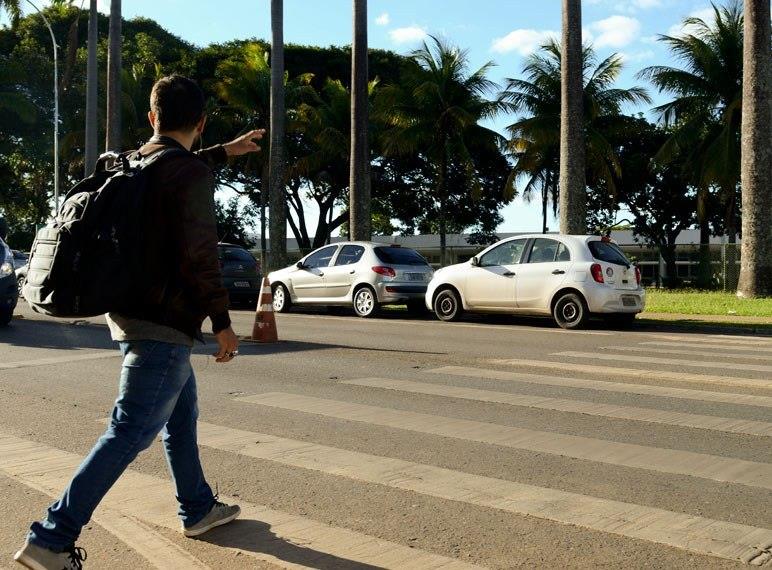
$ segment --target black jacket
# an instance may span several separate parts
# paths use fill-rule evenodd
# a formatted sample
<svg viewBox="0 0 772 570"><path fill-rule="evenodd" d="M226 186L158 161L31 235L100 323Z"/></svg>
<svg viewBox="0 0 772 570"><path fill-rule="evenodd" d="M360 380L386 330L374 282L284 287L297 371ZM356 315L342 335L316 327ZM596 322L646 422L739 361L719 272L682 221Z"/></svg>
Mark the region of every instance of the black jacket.
<svg viewBox="0 0 772 570"><path fill-rule="evenodd" d="M214 182L212 167L226 162L227 156L224 148L219 145L194 153L190 152L164 157L149 168L150 184L143 218L144 266L136 299L130 309L122 312L126 317L142 319L175 328L194 338L202 339L201 326L206 316L211 319L213 332L216 333L230 326L227 290L223 287L217 248L218 239L214 209ZM155 136L136 152L145 157L161 149L170 147L186 150L176 141L169 137Z"/></svg>

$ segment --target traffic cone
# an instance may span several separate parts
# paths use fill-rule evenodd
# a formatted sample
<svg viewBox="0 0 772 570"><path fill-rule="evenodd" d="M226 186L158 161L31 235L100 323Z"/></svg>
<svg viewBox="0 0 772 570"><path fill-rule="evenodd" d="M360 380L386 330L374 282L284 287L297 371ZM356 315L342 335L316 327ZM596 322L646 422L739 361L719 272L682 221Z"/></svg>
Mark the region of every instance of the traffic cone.
<svg viewBox="0 0 772 570"><path fill-rule="evenodd" d="M273 308L273 299L272 290L267 276L263 281L257 306L251 339L252 341L262 343L269 343L278 342L278 333Z"/></svg>

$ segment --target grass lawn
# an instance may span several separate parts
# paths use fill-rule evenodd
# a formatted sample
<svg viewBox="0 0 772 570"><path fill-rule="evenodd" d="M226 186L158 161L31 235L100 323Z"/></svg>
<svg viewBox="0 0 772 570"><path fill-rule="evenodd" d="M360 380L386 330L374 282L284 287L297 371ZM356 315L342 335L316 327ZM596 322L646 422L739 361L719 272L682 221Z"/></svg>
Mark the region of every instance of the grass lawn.
<svg viewBox="0 0 772 570"><path fill-rule="evenodd" d="M701 315L729 315L767 317L772 317L772 298L750 299L740 299L733 293L691 290L666 290L650 288L647 292L647 301L646 312L659 313L671 313Z"/></svg>

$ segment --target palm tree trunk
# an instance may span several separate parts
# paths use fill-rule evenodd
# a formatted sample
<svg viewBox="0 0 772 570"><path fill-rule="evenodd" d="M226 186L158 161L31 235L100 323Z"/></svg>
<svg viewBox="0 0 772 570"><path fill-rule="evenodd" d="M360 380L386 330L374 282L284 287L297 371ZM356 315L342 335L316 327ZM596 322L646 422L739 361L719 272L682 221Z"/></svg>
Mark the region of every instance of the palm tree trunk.
<svg viewBox="0 0 772 570"><path fill-rule="evenodd" d="M543 224L542 233L546 234L548 230L547 221L549 192L550 194L552 183L552 173L548 171L546 176L547 176L544 186L542 188L542 220Z"/></svg>
<svg viewBox="0 0 772 570"><path fill-rule="evenodd" d="M260 220L261 234L260 241L261 263L261 267L267 268L267 250L266 227L266 211L267 199L269 192L269 169L268 162L264 162L263 165L261 178L260 199Z"/></svg>
<svg viewBox="0 0 772 570"><path fill-rule="evenodd" d="M85 153L85 175L89 176L94 170L98 152L97 132L98 110L98 74L97 57L98 23L97 0L90 0L88 32L87 84L86 103Z"/></svg>
<svg viewBox="0 0 772 570"><path fill-rule="evenodd" d="M370 163L368 140L368 46L367 23L367 0L353 0L353 26L351 104L351 134L349 200L350 206L350 232L353 240L366 241L371 240L370 185Z"/></svg>
<svg viewBox="0 0 772 570"><path fill-rule="evenodd" d="M562 54L561 59L561 113L560 168L560 232L566 234L584 234L586 230L585 148L585 142L583 128L583 73L582 50L581 0L563 0Z"/></svg>
<svg viewBox="0 0 772 570"><path fill-rule="evenodd" d="M742 297L772 296L772 221L769 216L772 211L772 123L772 62L770 54L770 0L744 0L744 33L741 162L742 206L742 243L740 275L737 295Z"/></svg>
<svg viewBox="0 0 772 570"><path fill-rule="evenodd" d="M121 49L122 45L121 38L122 23L121 16L121 0L111 0L109 27L108 54L107 101L106 151L121 151L121 78L122 58Z"/></svg>
<svg viewBox="0 0 772 570"><path fill-rule="evenodd" d="M286 215L284 146L285 140L284 54L283 31L283 0L271 0L271 23L272 29L271 62L270 130L269 174L270 208L270 251L269 268L274 269L282 267L286 264Z"/></svg>
<svg viewBox="0 0 772 570"><path fill-rule="evenodd" d="M448 145L443 145L442 155L440 161L440 171L438 184L439 210L439 217L438 222L440 238L440 263L441 267L448 265L446 257L447 211L446 213L447 191L448 161L446 146Z"/></svg>

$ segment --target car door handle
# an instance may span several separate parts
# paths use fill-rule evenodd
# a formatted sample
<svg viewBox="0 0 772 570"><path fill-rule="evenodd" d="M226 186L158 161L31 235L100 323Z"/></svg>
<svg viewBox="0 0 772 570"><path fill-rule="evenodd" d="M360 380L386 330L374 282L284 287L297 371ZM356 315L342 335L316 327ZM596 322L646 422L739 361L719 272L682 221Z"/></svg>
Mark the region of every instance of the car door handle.
<svg viewBox="0 0 772 570"><path fill-rule="evenodd" d="M551 273L554 275L560 275L565 274L565 272L564 270L556 269Z"/></svg>
<svg viewBox="0 0 772 570"><path fill-rule="evenodd" d="M503 276L507 277L511 277L517 275L513 272L509 271L503 273Z"/></svg>
<svg viewBox="0 0 772 570"><path fill-rule="evenodd" d="M356 273L356 272L357 271L353 270L349 272L349 274L353 274L352 275Z"/></svg>
<svg viewBox="0 0 772 570"><path fill-rule="evenodd" d="M319 272L318 274L321 278L322 276L323 278L324 274L323 272Z"/></svg>

